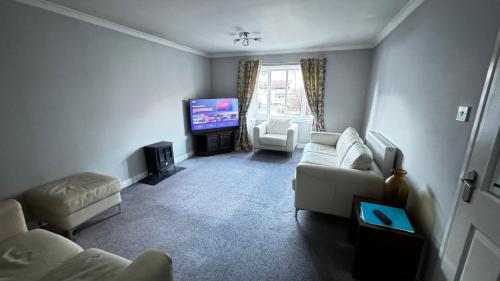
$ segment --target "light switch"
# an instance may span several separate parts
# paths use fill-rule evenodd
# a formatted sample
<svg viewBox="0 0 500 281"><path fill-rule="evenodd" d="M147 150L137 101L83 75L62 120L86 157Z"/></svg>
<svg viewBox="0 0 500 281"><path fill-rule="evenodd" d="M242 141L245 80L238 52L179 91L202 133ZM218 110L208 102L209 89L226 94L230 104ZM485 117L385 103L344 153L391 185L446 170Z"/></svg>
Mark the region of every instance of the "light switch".
<svg viewBox="0 0 500 281"><path fill-rule="evenodd" d="M457 121L461 122L465 122L468 120L469 110L470 112L470 107L464 106L459 106L456 118Z"/></svg>

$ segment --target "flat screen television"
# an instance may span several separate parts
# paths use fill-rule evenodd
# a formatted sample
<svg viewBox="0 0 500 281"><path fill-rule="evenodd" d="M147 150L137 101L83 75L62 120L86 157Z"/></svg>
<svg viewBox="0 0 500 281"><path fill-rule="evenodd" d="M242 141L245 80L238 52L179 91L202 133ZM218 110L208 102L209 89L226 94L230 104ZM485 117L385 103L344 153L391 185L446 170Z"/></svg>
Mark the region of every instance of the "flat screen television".
<svg viewBox="0 0 500 281"><path fill-rule="evenodd" d="M212 99L193 99L189 100L190 126L192 132L215 131L220 130L226 130L237 127L239 126L238 105L238 98L214 98Z"/></svg>

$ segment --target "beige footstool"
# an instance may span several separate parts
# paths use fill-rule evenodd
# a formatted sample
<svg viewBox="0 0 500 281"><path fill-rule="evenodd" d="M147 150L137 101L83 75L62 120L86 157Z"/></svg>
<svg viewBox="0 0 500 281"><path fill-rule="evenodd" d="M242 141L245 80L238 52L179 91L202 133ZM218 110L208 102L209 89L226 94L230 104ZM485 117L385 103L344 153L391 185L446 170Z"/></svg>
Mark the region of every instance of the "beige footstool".
<svg viewBox="0 0 500 281"><path fill-rule="evenodd" d="M26 193L26 200L28 205L34 216L38 219L40 224L44 222L56 227L67 232L68 236L71 237L73 230L80 225L88 220L114 206L118 206L119 214L121 211L120 205L121 201L120 191L122 186L119 179L109 176L92 173L82 173L74 175L34 188Z"/></svg>

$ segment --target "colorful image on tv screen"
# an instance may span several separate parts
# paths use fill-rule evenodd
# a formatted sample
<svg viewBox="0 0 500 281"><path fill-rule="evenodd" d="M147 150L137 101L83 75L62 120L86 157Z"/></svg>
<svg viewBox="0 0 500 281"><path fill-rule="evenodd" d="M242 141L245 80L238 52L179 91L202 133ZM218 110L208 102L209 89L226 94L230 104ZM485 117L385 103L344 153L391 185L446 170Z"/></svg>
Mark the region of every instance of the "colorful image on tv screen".
<svg viewBox="0 0 500 281"><path fill-rule="evenodd" d="M239 126L238 109L238 99L234 98L225 98L221 99L196 99L190 100L191 129L194 131L211 130Z"/></svg>

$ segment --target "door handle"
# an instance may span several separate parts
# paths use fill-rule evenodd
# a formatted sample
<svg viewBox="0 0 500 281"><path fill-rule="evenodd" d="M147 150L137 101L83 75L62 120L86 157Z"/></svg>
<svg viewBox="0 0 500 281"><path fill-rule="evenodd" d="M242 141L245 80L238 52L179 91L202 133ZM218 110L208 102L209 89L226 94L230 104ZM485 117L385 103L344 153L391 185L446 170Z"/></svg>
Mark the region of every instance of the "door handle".
<svg viewBox="0 0 500 281"><path fill-rule="evenodd" d="M493 183L494 188L495 187L500 188L500 184L498 183Z"/></svg>
<svg viewBox="0 0 500 281"><path fill-rule="evenodd" d="M473 170L472 170L467 173L467 177L465 177L461 178L462 183L464 184L464 188L462 194L462 200L467 203L470 202L472 195L473 192L476 187L475 188L475 184L477 177L477 172Z"/></svg>

